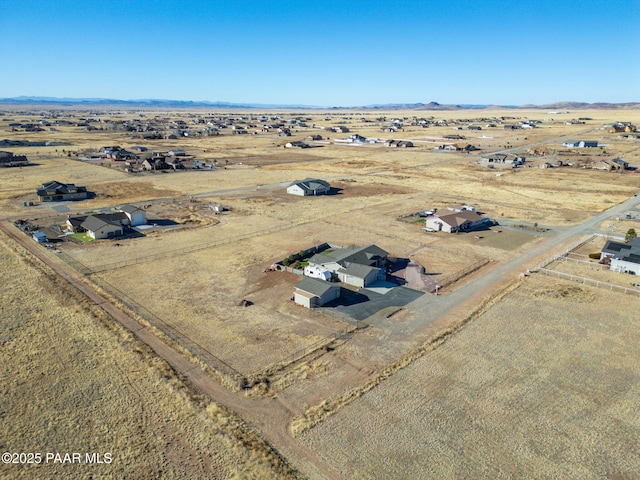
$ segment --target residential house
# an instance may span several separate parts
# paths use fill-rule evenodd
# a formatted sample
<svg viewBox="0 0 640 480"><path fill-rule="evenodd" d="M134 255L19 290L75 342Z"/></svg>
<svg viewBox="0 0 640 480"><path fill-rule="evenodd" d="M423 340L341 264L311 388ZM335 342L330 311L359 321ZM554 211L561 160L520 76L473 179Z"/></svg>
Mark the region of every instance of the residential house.
<svg viewBox="0 0 640 480"><path fill-rule="evenodd" d="M293 298L296 303L308 308L318 307L322 306L331 301L340 297L340 287L333 283L310 277L305 277L295 286Z"/></svg>
<svg viewBox="0 0 640 480"><path fill-rule="evenodd" d="M5 167L19 167L28 165L28 161L26 156L22 155L16 156L12 152L4 151L0 151L0 168Z"/></svg>
<svg viewBox="0 0 640 480"><path fill-rule="evenodd" d="M309 266L312 267L325 269L335 274L341 282L361 288L364 288L378 280L383 280L386 278L385 267L387 260L388 253L376 245L370 245L363 247L352 246L326 251L315 255L309 259Z"/></svg>
<svg viewBox="0 0 640 480"><path fill-rule="evenodd" d="M481 227L490 222L490 220L481 216L477 213L469 210L465 210L448 214L428 216L425 220L425 230L438 232L441 231L452 233L469 230Z"/></svg>
<svg viewBox="0 0 640 480"><path fill-rule="evenodd" d="M125 214L129 221L128 224L133 227L147 224L147 218L146 211L134 205L128 204L119 207L119 211Z"/></svg>
<svg viewBox="0 0 640 480"><path fill-rule="evenodd" d="M285 148L309 148L309 145L302 141L292 141L294 142L289 142L285 144Z"/></svg>
<svg viewBox="0 0 640 480"><path fill-rule="evenodd" d="M307 178L301 181L296 181L287 187L287 193L300 196L315 196L329 193L331 188L329 183L320 179Z"/></svg>
<svg viewBox="0 0 640 480"><path fill-rule="evenodd" d="M594 148L598 147L598 142L596 141L584 140L575 141L577 140L573 140L569 141L565 141L562 145L563 147L572 148Z"/></svg>
<svg viewBox="0 0 640 480"><path fill-rule="evenodd" d="M79 200L88 198L88 193L85 187L72 184L64 184L54 180L42 184L41 188L37 189L37 194L41 202L52 201L56 201Z"/></svg>
<svg viewBox="0 0 640 480"><path fill-rule="evenodd" d="M122 225L108 221L96 215L92 215L87 217L81 225L82 229L87 232L87 235L95 239L101 239L112 238L123 235L123 229Z"/></svg>
<svg viewBox="0 0 640 480"><path fill-rule="evenodd" d="M610 270L622 273L632 273L640 276L640 237L636 237L627 243L608 240L601 251L601 260L606 260L610 265Z"/></svg>
<svg viewBox="0 0 640 480"><path fill-rule="evenodd" d="M414 146L412 142L411 141L401 140L386 140L384 144L385 148L386 147L409 148Z"/></svg>

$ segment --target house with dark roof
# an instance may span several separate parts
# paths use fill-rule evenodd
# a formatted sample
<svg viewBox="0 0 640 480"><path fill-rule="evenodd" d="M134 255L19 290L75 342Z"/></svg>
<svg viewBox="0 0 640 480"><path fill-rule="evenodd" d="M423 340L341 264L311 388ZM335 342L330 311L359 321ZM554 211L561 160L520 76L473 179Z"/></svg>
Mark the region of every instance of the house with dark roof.
<svg viewBox="0 0 640 480"><path fill-rule="evenodd" d="M562 146L569 148L598 148L598 141L582 140L570 140L563 142Z"/></svg>
<svg viewBox="0 0 640 480"><path fill-rule="evenodd" d="M14 167L27 166L28 162L27 157L22 155L15 156L12 152L4 151L0 151L0 168L5 167Z"/></svg>
<svg viewBox="0 0 640 480"><path fill-rule="evenodd" d="M323 268L335 274L341 282L361 288L363 288L378 280L383 280L386 278L385 267L387 260L388 253L376 245L371 245L362 247L352 246L330 250L315 255L309 259L309 267Z"/></svg>
<svg viewBox="0 0 640 480"><path fill-rule="evenodd" d="M608 240L601 251L601 260L608 262L612 271L624 273L633 273L640 276L640 237L636 237L627 243Z"/></svg>
<svg viewBox="0 0 640 480"><path fill-rule="evenodd" d="M293 296L294 302L308 308L319 307L335 299L339 298L340 294L340 287L334 283L329 282L314 278L304 277L295 287Z"/></svg>
<svg viewBox="0 0 640 480"><path fill-rule="evenodd" d="M325 194L329 192L331 188L329 183L323 180L308 178L301 181L294 182L287 187L287 193L300 196L313 196Z"/></svg>
<svg viewBox="0 0 640 480"><path fill-rule="evenodd" d="M425 219L425 230L435 232L442 231L452 233L469 230L481 227L490 222L490 219L483 217L477 213L469 210L463 210L458 212L442 215L434 215L430 216Z"/></svg>
<svg viewBox="0 0 640 480"><path fill-rule="evenodd" d="M88 198L88 193L85 187L72 184L64 184L54 180L42 184L41 188L37 189L37 194L41 202L53 201L79 200Z"/></svg>

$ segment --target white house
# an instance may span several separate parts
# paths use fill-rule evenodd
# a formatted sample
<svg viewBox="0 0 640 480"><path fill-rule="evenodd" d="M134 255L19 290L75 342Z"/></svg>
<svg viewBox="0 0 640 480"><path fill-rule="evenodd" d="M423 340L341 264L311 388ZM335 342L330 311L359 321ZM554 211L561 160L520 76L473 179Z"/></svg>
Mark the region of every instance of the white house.
<svg viewBox="0 0 640 480"><path fill-rule="evenodd" d="M610 240L606 242L601 252L601 259L609 258L610 264L610 270L623 273L633 273L640 276L640 237L636 237L627 243L614 241Z"/></svg>
<svg viewBox="0 0 640 480"><path fill-rule="evenodd" d="M378 280L383 280L387 277L384 269L388 253L376 245L371 245L363 247L351 246L343 248L338 248L315 255L309 259L309 267L323 268L336 274L341 282L361 288L364 288Z"/></svg>
<svg viewBox="0 0 640 480"><path fill-rule="evenodd" d="M451 233L468 230L479 227L491 221L490 220L481 216L475 212L468 210L462 210L462 211L444 215L436 215L430 216L425 219L425 231L442 231Z"/></svg>
<svg viewBox="0 0 640 480"><path fill-rule="evenodd" d="M147 221L146 211L143 210L133 205L128 204L120 207L118 210L124 213L128 217L130 226L146 225Z"/></svg>
<svg viewBox="0 0 640 480"><path fill-rule="evenodd" d="M294 182L287 187L287 193L300 196L312 196L326 194L329 192L331 188L329 183L323 180L308 178L304 180Z"/></svg>

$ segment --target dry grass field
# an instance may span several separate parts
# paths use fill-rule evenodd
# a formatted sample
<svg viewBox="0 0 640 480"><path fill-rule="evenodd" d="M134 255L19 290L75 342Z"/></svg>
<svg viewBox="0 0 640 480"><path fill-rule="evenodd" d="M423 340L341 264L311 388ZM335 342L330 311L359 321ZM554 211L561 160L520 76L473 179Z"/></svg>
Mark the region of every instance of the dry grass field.
<svg viewBox="0 0 640 480"><path fill-rule="evenodd" d="M640 474L638 442L640 423L637 411L640 380L638 372L638 300L624 295L535 275L456 335L313 429L303 434L301 441L316 451L347 478L637 478Z"/></svg>
<svg viewBox="0 0 640 480"><path fill-rule="evenodd" d="M0 302L2 306L0 313L0 354L2 394L2 421L0 445L2 452L40 452L67 453L80 452L84 461L85 453L111 454L112 463L99 465L74 464L0 465L0 478L125 478L138 479L161 478L270 478L293 477L293 472L235 417L229 412L192 394L165 364L105 318L101 311L90 308L59 285L51 272L5 246L6 236L0 235Z"/></svg>
<svg viewBox="0 0 640 480"><path fill-rule="evenodd" d="M87 277L153 325L166 324L246 376L263 373L298 352L329 339L347 325L342 315L306 309L290 301L298 275L264 270L291 254L326 241L340 245L379 245L393 257L412 258L438 282L485 261L487 266L443 290L446 296L552 236L622 202L640 190L639 172L613 173L573 167L535 168L543 162L601 160L619 156L640 168L640 143L609 133L601 125L619 120L640 123L640 112L599 110L554 114L533 110L448 112L283 112L283 117L305 116L309 125L348 125L349 134L294 125L291 138L271 132L235 136L226 128L218 136L149 140L122 130L87 131L70 125L38 134L9 131L0 119L0 137L64 142L66 146L1 148L29 156L33 166L0 170L0 209L3 217L30 219L41 225L64 222L66 214L81 214L128 203L144 204L154 227L141 237L83 243L59 242L61 256L94 272ZM457 333L296 439L347 478L632 478L639 477L637 401L637 298L536 274ZM7 434L1 437L4 450L27 449L113 452L114 463L100 474L138 478L285 478L296 474L231 413L192 394L164 364L84 303L77 304L45 270L0 244L2 294L4 388L2 410ZM432 321L427 297L420 310L384 310L371 317L370 326L282 371L246 396L277 398L293 417L365 383L448 326ZM96 152L103 145L146 145L152 152L180 148L201 160L218 163L212 170L128 174L108 161L77 161L76 153ZM470 204L498 223L486 231L459 234L425 233L414 212ZM51 179L85 186L97 196L85 201L46 203L25 208L40 184ZM338 190L334 196L300 197L285 194L288 183L308 177L323 178ZM480 154L504 150L527 156L524 168L490 169L479 165ZM551 267L608 281L627 281L594 266L558 262ZM415 117L449 121L450 125L408 126L390 134L381 130L391 119ZM569 151L561 145L567 139L599 140L603 148ZM142 112L148 117L189 120L208 112ZM496 120L510 123L533 118L543 122L532 130L506 130ZM86 476L86 470L63 467L37 470L38 475ZM361 145L333 144L354 132L382 142ZM472 144L482 150L473 154L437 150L446 143ZM619 235L635 221L610 219L599 228ZM384 138L412 140L414 148L384 148ZM106 117L119 122L137 119L138 112L112 112ZM483 130L453 129L453 121L465 119ZM312 146L303 150L284 148L286 141L304 140ZM225 112L252 124L255 112ZM602 247L595 240L577 252L585 255ZM215 216L209 205L222 204L230 210ZM566 124L578 116L592 118L584 124ZM10 470L6 471L32 477L34 469ZM545 150L545 157L526 153L532 147ZM466 137L456 142L442 138L453 133ZM532 226L537 223L551 229L540 234ZM320 142L305 140L311 134L323 135ZM16 111L11 119L30 121ZM177 223L164 229L162 219ZM91 411L87 427L81 420Z"/></svg>

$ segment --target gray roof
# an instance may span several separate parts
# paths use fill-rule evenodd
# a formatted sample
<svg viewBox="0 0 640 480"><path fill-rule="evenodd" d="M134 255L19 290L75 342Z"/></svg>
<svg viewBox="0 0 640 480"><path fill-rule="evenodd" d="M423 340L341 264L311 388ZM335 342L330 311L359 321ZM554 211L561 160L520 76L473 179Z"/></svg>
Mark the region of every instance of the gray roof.
<svg viewBox="0 0 640 480"><path fill-rule="evenodd" d="M339 286L326 281L314 278L309 277L305 277L294 287L297 289L302 290L316 296L320 297L332 289L339 288Z"/></svg>
<svg viewBox="0 0 640 480"><path fill-rule="evenodd" d="M97 215L93 215L87 217L81 225L81 227L88 231L96 231L107 226L115 226L121 229L121 226L115 223L106 220Z"/></svg>
<svg viewBox="0 0 640 480"><path fill-rule="evenodd" d="M640 237L636 237L627 243L608 240L605 244L602 250L602 253L608 254L618 259L634 263L640 263Z"/></svg>
<svg viewBox="0 0 640 480"><path fill-rule="evenodd" d="M362 247L352 246L344 248L339 248L325 254L316 254L309 260L313 263L319 264L336 262L345 267L350 263L355 263L370 266L376 264L387 257L388 253L376 245L371 245Z"/></svg>
<svg viewBox="0 0 640 480"><path fill-rule="evenodd" d="M330 188L330 184L324 180L318 179L306 178L306 179L299 181L292 182L290 186L297 185L302 189L306 191L314 191L319 189Z"/></svg>
<svg viewBox="0 0 640 480"><path fill-rule="evenodd" d="M138 211L142 211L143 210L138 207L134 205L128 204L120 207L119 208L120 211L131 214Z"/></svg>
<svg viewBox="0 0 640 480"><path fill-rule="evenodd" d="M359 278L366 278L373 271L379 270L379 268L355 263L350 263L347 267L339 270L338 273L345 273L352 276Z"/></svg>
<svg viewBox="0 0 640 480"><path fill-rule="evenodd" d="M86 192L86 187L78 186L74 184L64 184L54 180L42 184L41 188L36 190L39 196L62 194L77 193Z"/></svg>

